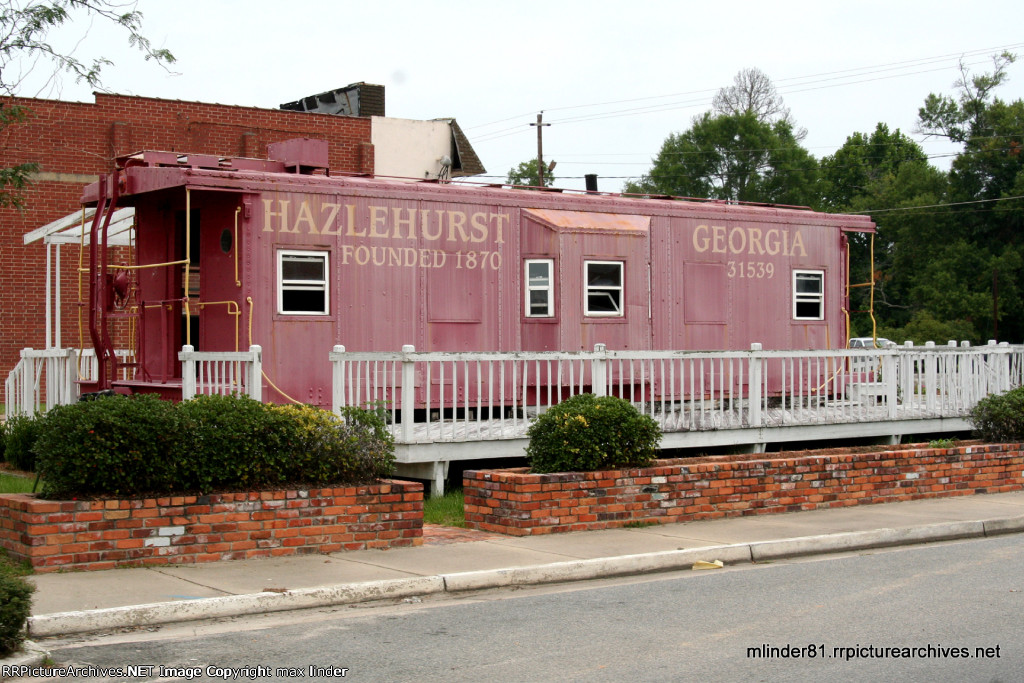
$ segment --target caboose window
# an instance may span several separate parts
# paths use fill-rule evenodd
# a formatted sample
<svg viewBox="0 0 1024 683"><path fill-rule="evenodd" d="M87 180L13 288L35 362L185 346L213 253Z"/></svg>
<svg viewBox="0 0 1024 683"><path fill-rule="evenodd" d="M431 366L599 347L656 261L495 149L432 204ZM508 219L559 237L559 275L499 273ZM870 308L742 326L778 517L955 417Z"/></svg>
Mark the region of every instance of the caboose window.
<svg viewBox="0 0 1024 683"><path fill-rule="evenodd" d="M329 296L327 283L328 263L328 253L320 251L292 251L280 250L278 254L278 310L279 314L304 315L325 315L329 313Z"/></svg>
<svg viewBox="0 0 1024 683"><path fill-rule="evenodd" d="M623 290L623 262L594 261L585 261L584 270L586 286L586 302L585 315L590 316L623 316L622 298Z"/></svg>
<svg viewBox="0 0 1024 683"><path fill-rule="evenodd" d="M799 320L824 320L824 271L802 271L793 271L793 318Z"/></svg>
<svg viewBox="0 0 1024 683"><path fill-rule="evenodd" d="M552 317L554 313L554 307L553 260L525 260L525 307L527 317Z"/></svg>

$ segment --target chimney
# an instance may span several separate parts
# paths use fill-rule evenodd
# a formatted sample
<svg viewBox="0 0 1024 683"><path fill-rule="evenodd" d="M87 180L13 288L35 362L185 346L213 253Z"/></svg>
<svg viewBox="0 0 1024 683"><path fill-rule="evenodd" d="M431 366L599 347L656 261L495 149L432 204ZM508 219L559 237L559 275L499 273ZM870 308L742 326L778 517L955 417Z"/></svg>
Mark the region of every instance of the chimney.
<svg viewBox="0 0 1024 683"><path fill-rule="evenodd" d="M586 192L598 192L597 174L585 174Z"/></svg>

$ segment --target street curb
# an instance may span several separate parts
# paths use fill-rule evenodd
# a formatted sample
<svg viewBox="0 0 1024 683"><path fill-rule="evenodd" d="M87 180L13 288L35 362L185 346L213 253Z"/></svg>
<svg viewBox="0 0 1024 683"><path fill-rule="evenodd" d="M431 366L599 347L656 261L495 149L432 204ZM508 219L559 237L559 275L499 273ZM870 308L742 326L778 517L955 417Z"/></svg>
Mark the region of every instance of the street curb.
<svg viewBox="0 0 1024 683"><path fill-rule="evenodd" d="M341 605L380 600L516 586L578 581L690 569L695 562L721 560L726 565L868 549L1024 532L1024 516L977 521L950 522L912 527L890 528L785 539L570 561L539 565L443 574L435 576L385 580L274 592L266 592L41 615L29 617L26 629L31 637L48 637L170 623Z"/></svg>
<svg viewBox="0 0 1024 683"><path fill-rule="evenodd" d="M348 604L384 599L426 595L444 591L444 582L439 576L384 580L274 592L265 592L183 601L177 601L34 616L28 619L27 630L32 637L45 637L169 623Z"/></svg>
<svg viewBox="0 0 1024 683"><path fill-rule="evenodd" d="M442 575L446 592L457 592L520 585L531 585L596 579L601 578L688 569L698 560L721 560L726 563L750 562L751 558L749 544L711 546L699 548L570 561L548 564L492 570L483 570Z"/></svg>
<svg viewBox="0 0 1024 683"><path fill-rule="evenodd" d="M1024 531L1024 516L1011 518L1001 518L986 520L983 522L986 536L994 536L1003 534L1018 533Z"/></svg>
<svg viewBox="0 0 1024 683"><path fill-rule="evenodd" d="M984 523L980 521L966 522L952 522L914 527L894 528L884 528L875 530L813 536L774 541L761 542L749 544L753 562L773 560L806 555L832 553L904 545L910 545L945 540L985 537Z"/></svg>

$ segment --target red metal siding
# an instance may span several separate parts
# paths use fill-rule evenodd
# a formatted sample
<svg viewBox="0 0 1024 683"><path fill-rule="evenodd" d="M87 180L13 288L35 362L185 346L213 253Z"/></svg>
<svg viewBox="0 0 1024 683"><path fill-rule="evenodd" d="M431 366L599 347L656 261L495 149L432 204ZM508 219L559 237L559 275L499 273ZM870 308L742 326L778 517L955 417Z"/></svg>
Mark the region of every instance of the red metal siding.
<svg viewBox="0 0 1024 683"><path fill-rule="evenodd" d="M24 191L26 210L0 208L0 322L0 366L5 373L17 363L21 347L45 347L44 285L45 248L39 244L23 245L23 234L79 209L82 187L97 176L113 170L115 157L145 149L158 149L228 156L262 156L270 143L298 137L318 138L330 140L329 162L334 171L372 173L371 119L97 93L94 104L18 98L9 102L29 108L33 115L25 122L4 128L5 144L0 151L0 161L6 166L27 162L37 162L43 175ZM57 344L79 346L76 303L78 256L76 247L61 249L63 338ZM88 346L88 331L82 333Z"/></svg>
<svg viewBox="0 0 1024 683"><path fill-rule="evenodd" d="M797 211L669 201L593 198L425 184L406 184L363 179L138 167L128 172L139 208L140 260L175 258L174 224L167 212L183 209L184 186L192 187L192 207L201 217L201 290L200 345L209 351L235 348L234 323L221 301L235 301L241 309L241 346L261 344L272 399L329 404L331 375L326 353L338 343L351 350L396 351L411 343L419 350L448 351L590 350L598 342L614 349L746 349L755 340L768 348L832 348L843 345L844 228L871 229L868 219ZM325 315L290 315L277 312L278 252L285 249L329 254L329 312ZM623 263L622 317L585 316L584 264L587 260ZM555 266L553 318L525 318L523 272L525 258L549 258ZM793 321L792 272L794 268L825 272L825 321ZM237 242L242 286L234 281L234 255L221 249L221 234L233 226L236 208L239 218ZM180 281L147 274L146 296L171 296ZM146 328L151 333L153 314L148 314Z"/></svg>

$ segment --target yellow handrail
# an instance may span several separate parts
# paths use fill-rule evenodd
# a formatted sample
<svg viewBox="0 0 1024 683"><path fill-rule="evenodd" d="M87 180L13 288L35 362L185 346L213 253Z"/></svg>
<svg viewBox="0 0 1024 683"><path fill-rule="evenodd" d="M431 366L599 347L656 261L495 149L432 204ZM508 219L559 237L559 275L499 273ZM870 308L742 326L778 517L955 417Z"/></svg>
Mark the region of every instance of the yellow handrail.
<svg viewBox="0 0 1024 683"><path fill-rule="evenodd" d="M295 399L287 394L276 385L264 371L260 371L263 377L273 389L286 399L296 404L303 404L303 402ZM251 296L246 298L249 310L248 323L248 340L250 348L253 344L252 337L252 308L254 304L252 297Z"/></svg>

